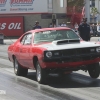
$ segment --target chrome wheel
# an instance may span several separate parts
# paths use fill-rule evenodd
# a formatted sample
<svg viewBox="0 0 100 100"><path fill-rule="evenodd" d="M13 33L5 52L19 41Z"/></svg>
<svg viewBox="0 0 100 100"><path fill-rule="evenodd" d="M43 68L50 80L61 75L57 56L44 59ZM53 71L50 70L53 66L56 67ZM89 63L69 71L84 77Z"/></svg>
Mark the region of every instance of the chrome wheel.
<svg viewBox="0 0 100 100"><path fill-rule="evenodd" d="M41 67L38 61L37 60L36 69L36 78L39 84L40 83L45 83L47 75L46 70Z"/></svg>
<svg viewBox="0 0 100 100"><path fill-rule="evenodd" d="M18 68L18 63L16 59L15 60L14 65L15 63L14 68L15 72L17 72Z"/></svg>
<svg viewBox="0 0 100 100"><path fill-rule="evenodd" d="M39 82L41 79L41 69L39 64L37 64L37 81Z"/></svg>

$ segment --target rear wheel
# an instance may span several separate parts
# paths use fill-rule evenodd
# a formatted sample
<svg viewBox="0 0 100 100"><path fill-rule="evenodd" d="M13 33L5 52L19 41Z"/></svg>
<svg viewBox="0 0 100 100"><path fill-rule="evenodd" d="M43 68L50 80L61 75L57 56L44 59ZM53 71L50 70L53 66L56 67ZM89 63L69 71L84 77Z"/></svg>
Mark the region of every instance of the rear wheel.
<svg viewBox="0 0 100 100"><path fill-rule="evenodd" d="M92 64L88 66L88 70L89 74L92 78L98 78L100 73L100 68L99 63L94 63L96 64Z"/></svg>
<svg viewBox="0 0 100 100"><path fill-rule="evenodd" d="M14 73L19 76L27 76L28 70L27 68L23 68L18 62L16 58L14 58Z"/></svg>
<svg viewBox="0 0 100 100"><path fill-rule="evenodd" d="M38 61L37 60L36 69L36 78L39 84L40 83L45 83L46 81L47 73L46 75L46 70L42 68L41 67Z"/></svg>

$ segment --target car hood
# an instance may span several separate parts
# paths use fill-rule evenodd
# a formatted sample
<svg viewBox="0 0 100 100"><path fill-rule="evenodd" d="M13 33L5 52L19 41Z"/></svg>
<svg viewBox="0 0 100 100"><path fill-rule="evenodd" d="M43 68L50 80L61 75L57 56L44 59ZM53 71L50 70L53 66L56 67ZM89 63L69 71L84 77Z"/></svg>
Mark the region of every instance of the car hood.
<svg viewBox="0 0 100 100"><path fill-rule="evenodd" d="M51 50L55 50L68 49L81 48L91 47L95 47L100 46L99 44L96 44L96 42L88 42L82 41L79 43L69 44L65 44L57 45L55 42L44 44L39 45L39 47L46 48L44 49Z"/></svg>

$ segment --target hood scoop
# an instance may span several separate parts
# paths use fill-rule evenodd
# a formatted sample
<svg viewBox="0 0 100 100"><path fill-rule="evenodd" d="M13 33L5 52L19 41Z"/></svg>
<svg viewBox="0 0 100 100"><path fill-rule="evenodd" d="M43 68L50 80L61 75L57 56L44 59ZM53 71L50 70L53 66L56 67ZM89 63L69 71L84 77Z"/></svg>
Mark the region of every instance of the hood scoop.
<svg viewBox="0 0 100 100"><path fill-rule="evenodd" d="M63 40L55 41L51 42L57 45L68 44L80 43L80 39L66 39L68 40Z"/></svg>

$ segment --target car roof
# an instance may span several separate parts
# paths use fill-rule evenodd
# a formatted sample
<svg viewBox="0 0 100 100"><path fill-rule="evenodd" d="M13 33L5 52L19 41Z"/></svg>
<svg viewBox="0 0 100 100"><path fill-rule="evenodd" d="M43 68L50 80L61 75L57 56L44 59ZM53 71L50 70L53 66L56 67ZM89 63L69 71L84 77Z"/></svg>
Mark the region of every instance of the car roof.
<svg viewBox="0 0 100 100"><path fill-rule="evenodd" d="M71 28L65 27L55 27L53 28L45 28L32 30L25 32L28 33L32 33L44 31L53 30L69 30Z"/></svg>

